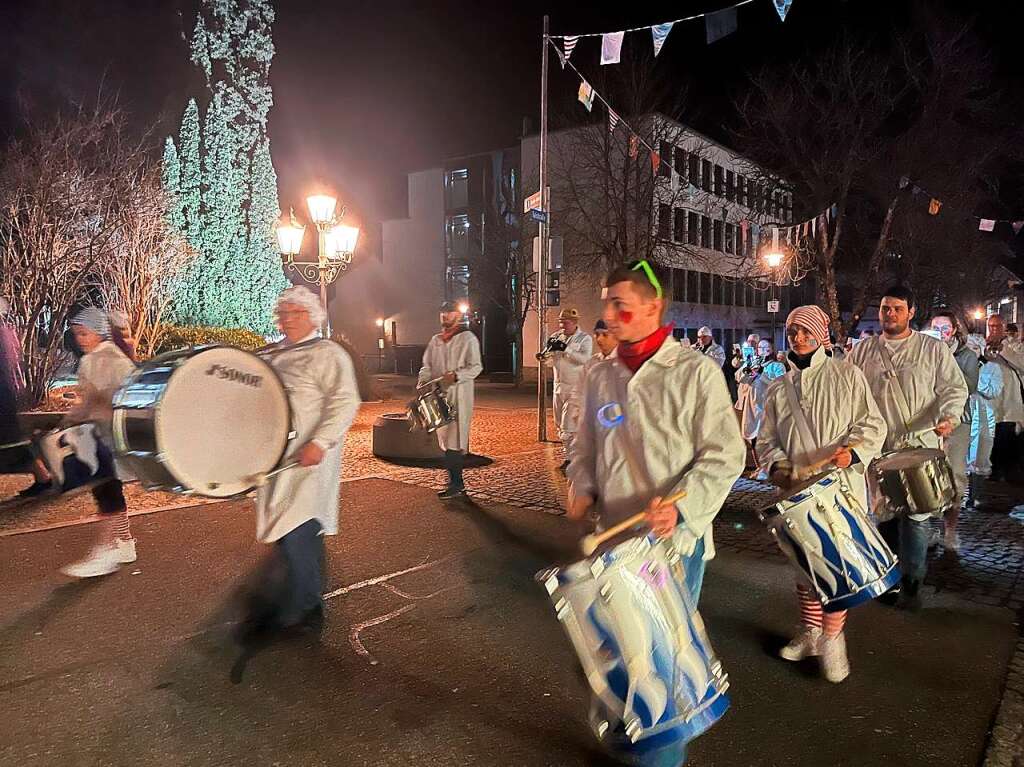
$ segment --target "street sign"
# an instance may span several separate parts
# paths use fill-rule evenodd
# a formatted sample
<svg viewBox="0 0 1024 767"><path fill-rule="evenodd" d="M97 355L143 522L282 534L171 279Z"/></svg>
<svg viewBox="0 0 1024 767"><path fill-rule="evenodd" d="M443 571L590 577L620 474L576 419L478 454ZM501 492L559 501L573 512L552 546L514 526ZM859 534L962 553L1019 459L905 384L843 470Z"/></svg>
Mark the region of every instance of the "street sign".
<svg viewBox="0 0 1024 767"><path fill-rule="evenodd" d="M528 211L532 219L538 222L546 223L548 219L548 215L545 211L537 209L532 209Z"/></svg>
<svg viewBox="0 0 1024 767"><path fill-rule="evenodd" d="M768 300L767 305L767 309L768 313L779 313L779 300Z"/></svg>
<svg viewBox="0 0 1024 767"><path fill-rule="evenodd" d="M542 206L542 196L540 190L538 192L527 197L524 201L524 213L529 213L532 209L540 210Z"/></svg>

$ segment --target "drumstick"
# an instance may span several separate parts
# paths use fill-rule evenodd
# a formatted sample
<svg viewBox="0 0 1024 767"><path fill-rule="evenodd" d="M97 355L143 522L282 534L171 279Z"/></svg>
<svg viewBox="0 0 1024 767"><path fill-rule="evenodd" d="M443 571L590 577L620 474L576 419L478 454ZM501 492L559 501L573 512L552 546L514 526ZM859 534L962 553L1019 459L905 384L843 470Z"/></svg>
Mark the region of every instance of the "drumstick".
<svg viewBox="0 0 1024 767"><path fill-rule="evenodd" d="M299 462L295 461L265 474L254 475L253 480L256 487L265 487L269 479L279 474L300 466Z"/></svg>
<svg viewBox="0 0 1024 767"><path fill-rule="evenodd" d="M800 479L810 477L826 466L832 463L832 456L818 461L806 467L799 469L795 472L795 478ZM852 450L861 445L863 440L854 440L843 447Z"/></svg>
<svg viewBox="0 0 1024 767"><path fill-rule="evenodd" d="M581 540L581 548L585 556L590 556L605 541L644 521L647 512L640 512L602 532L589 534ZM663 500L660 505L671 505L686 497L686 491L680 491Z"/></svg>

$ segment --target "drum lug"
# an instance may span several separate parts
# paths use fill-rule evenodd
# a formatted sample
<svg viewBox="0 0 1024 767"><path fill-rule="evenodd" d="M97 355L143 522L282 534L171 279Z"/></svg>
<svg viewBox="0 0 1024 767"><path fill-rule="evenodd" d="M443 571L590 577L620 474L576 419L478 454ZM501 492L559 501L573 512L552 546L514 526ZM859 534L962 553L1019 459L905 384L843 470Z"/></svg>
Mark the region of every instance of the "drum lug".
<svg viewBox="0 0 1024 767"><path fill-rule="evenodd" d="M610 723L606 720L599 722L597 729L597 735L599 739L603 738L610 726Z"/></svg>
<svg viewBox="0 0 1024 767"><path fill-rule="evenodd" d="M599 590L599 594L606 603L610 603L611 599L612 590L610 584L606 582L607 583L602 584Z"/></svg>
<svg viewBox="0 0 1024 767"><path fill-rule="evenodd" d="M625 733L632 743L636 743L640 738L643 731L643 727L641 722L638 718L634 718L625 724Z"/></svg>

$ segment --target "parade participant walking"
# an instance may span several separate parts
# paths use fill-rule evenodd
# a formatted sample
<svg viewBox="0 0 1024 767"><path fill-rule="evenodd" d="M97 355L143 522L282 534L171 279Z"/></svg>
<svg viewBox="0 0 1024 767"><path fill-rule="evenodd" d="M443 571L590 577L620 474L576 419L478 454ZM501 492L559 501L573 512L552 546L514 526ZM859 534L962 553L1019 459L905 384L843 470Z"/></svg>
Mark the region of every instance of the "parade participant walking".
<svg viewBox="0 0 1024 767"><path fill-rule="evenodd" d="M449 401L456 408L457 420L435 431L443 454L448 477L446 488L438 494L441 499L448 500L465 496L463 472L464 457L467 453L474 399L474 381L483 370L478 339L463 323L463 315L452 302L444 302L440 309L441 332L433 336L427 345L418 378L418 387L439 378Z"/></svg>
<svg viewBox="0 0 1024 767"><path fill-rule="evenodd" d="M682 558L686 584L696 606L699 599L706 561L714 557L712 522L743 468L745 451L719 364L680 346L672 336L672 325L661 325L665 304L660 281L648 261L615 268L607 278L603 320L620 343L615 358L591 367L584 379L580 420L568 473L570 484L568 517L579 520L596 508L599 526L606 529L643 509L647 524L656 536L671 537ZM685 743L676 743L642 757L645 765L678 765L685 762ZM670 505L661 500L684 490L687 497Z"/></svg>
<svg viewBox="0 0 1024 767"><path fill-rule="evenodd" d="M991 455L996 423L994 406L994 402L1001 393L1002 377L1000 366L994 362L987 361L985 357L986 345L984 336L980 334L970 334L966 342L979 358L979 373L977 391L969 399L969 407L971 411L971 440L968 454L969 494L968 507L977 507L981 505L978 483L979 478L988 478L991 473Z"/></svg>
<svg viewBox="0 0 1024 767"><path fill-rule="evenodd" d="M968 490L967 463L971 440L971 400L969 399L960 422L955 427L953 432L942 442L956 479L957 501L953 507L945 512L943 544L947 551L958 552L960 545L957 524L960 512ZM967 346L965 334L954 314L949 311L939 311L931 320L931 330L938 332L941 340L948 346L963 376L969 392L969 398L973 398L977 393L980 367L978 355Z"/></svg>
<svg viewBox="0 0 1024 767"><path fill-rule="evenodd" d="M361 404L353 366L348 353L337 343L318 337L325 313L318 297L303 286L287 288L278 298L276 308L277 322L285 338L264 353L285 386L292 413L292 428L295 432L281 466L298 465L276 475L257 491L257 541L276 545L275 557L284 575L263 585L238 635L245 642L268 632L292 628L319 629L323 622L324 536L338 533L339 489L344 438Z"/></svg>
<svg viewBox="0 0 1024 767"><path fill-rule="evenodd" d="M694 348L698 351L714 360L720 369L725 365L726 359L725 351L722 346L715 342L710 328L705 326L698 329L698 343Z"/></svg>
<svg viewBox="0 0 1024 767"><path fill-rule="evenodd" d="M942 341L912 330L909 324L915 313L914 297L910 290L902 286L893 286L883 293L879 311L881 334L857 344L848 359L863 371L888 429L885 445L886 451L912 446L940 448L940 439L949 436L961 419L968 395L966 382L949 349ZM899 595L900 606L912 610L921 607L920 589L927 570L927 548L929 537L929 513L906 515L891 520L880 493L873 493L874 514L881 522L879 529L898 553L902 572L902 589Z"/></svg>
<svg viewBox="0 0 1024 767"><path fill-rule="evenodd" d="M593 355L593 339L580 329L578 324L579 314L575 308L565 308L559 314L560 333L551 338L557 342L551 352L545 356L546 363L554 368L553 395L553 414L565 455L565 459L561 467L563 473L568 466L576 420L571 408L571 404L585 365Z"/></svg>
<svg viewBox="0 0 1024 767"><path fill-rule="evenodd" d="M594 342L597 347L597 350L585 367L585 371L592 367L595 362L603 361L613 358L616 354L618 343L617 339L608 329L607 323L602 319L598 319L595 325L594 332ZM581 387L576 388L577 393L581 394Z"/></svg>
<svg viewBox="0 0 1024 767"><path fill-rule="evenodd" d="M78 313L70 322L76 344L84 352L79 365L76 403L62 421L62 426L90 423L94 426L99 467L93 476L98 483L93 486L92 493L102 518L93 548L84 559L62 569L63 573L71 577L84 578L106 575L117 571L121 565L136 561L136 543L130 532L128 512L121 480L129 478L122 467L117 467L113 454L113 395L134 369L134 365L112 341L108 316L100 309L91 306Z"/></svg>
<svg viewBox="0 0 1024 767"><path fill-rule="evenodd" d="M992 479L1006 481L1019 481L1024 443L1022 436L1024 429L1024 353L1008 341L1004 320L999 314L988 317L985 359L997 367L988 371L992 377L998 376L997 392L992 400L996 423L991 455Z"/></svg>
<svg viewBox="0 0 1024 767"><path fill-rule="evenodd" d="M758 442L758 455L772 482L786 490L799 481L799 469L826 459L842 471L844 480L866 514L868 508L865 472L868 465L880 452L886 435L886 425L877 407L861 370L849 363L833 358L828 333L829 316L817 306L809 305L795 308L785 321L792 369L769 387ZM804 577L796 583L802 618L801 630L779 653L785 660L798 661L810 656L820 656L822 673L829 682L842 682L850 673L844 630L847 611L824 613L818 596Z"/></svg>
<svg viewBox="0 0 1024 767"><path fill-rule="evenodd" d="M742 425L744 411L753 407L753 403L749 401L750 389L753 378L751 374L760 339L757 334L750 334L741 348L734 346L734 354L731 361L736 389L736 399L734 406ZM744 434L744 439L751 439Z"/></svg>
<svg viewBox="0 0 1024 767"><path fill-rule="evenodd" d="M133 335L129 316L124 310L110 310L108 314L111 326L111 339L126 356L134 362L138 362L137 355L137 340Z"/></svg>

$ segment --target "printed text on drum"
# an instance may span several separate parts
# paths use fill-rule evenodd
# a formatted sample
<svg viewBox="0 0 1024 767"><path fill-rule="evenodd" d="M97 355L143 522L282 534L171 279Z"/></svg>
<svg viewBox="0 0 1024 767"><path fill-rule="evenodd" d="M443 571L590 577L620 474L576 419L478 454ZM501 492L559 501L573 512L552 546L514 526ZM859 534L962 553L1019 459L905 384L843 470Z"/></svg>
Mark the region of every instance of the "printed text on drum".
<svg viewBox="0 0 1024 767"><path fill-rule="evenodd" d="M217 364L213 364L206 372L207 375L215 376L219 378L241 383L254 388L258 388L261 386L262 376L244 372Z"/></svg>

